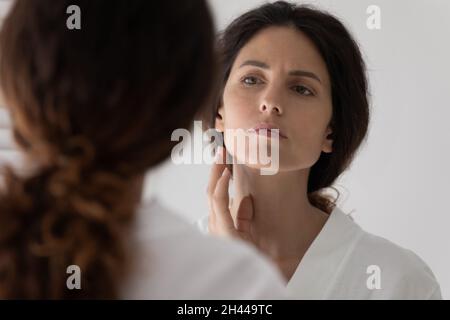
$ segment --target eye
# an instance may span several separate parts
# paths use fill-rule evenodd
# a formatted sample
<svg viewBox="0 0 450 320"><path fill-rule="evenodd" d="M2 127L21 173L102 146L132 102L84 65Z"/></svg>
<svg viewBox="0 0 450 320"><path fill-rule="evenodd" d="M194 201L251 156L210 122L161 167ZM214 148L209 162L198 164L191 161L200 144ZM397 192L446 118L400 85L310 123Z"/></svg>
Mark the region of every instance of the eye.
<svg viewBox="0 0 450 320"><path fill-rule="evenodd" d="M242 77L241 81L244 85L249 86L255 85L263 82L255 76L247 76L243 78Z"/></svg>
<svg viewBox="0 0 450 320"><path fill-rule="evenodd" d="M314 94L311 90L306 87L302 85L295 85L297 86L293 86L294 91L295 91L301 95L306 96L314 96Z"/></svg>

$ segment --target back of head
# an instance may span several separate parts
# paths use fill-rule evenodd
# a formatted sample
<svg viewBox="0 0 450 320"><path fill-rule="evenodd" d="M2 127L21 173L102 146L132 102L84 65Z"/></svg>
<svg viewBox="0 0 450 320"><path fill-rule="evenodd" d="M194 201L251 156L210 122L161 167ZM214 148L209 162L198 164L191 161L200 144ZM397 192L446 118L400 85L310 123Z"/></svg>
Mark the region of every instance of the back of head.
<svg viewBox="0 0 450 320"><path fill-rule="evenodd" d="M3 24L0 39L0 78L3 94L12 116L14 138L34 167L33 172L21 177L9 167L4 168L5 190L0 192L0 298L114 298L118 296L121 276L126 272L126 257L123 244L139 198L139 177L168 156L173 145L170 136L174 129L188 127L200 107L207 103L214 80L213 24L205 1L92 0L17 0ZM67 268L76 264L82 271L82 290L67 290ZM80 10L80 29L67 28L68 8L75 3Z"/></svg>

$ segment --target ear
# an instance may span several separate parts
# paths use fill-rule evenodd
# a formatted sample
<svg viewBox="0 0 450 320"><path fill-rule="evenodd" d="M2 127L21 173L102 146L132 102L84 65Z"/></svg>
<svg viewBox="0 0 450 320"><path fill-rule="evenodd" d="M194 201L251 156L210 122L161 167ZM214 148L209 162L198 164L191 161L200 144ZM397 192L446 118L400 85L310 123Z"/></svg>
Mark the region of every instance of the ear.
<svg viewBox="0 0 450 320"><path fill-rule="evenodd" d="M220 132L224 132L224 110L223 106L220 106L218 109L217 114L215 118L215 126L216 130Z"/></svg>
<svg viewBox="0 0 450 320"><path fill-rule="evenodd" d="M331 126L328 126L326 131L322 147L322 151L326 153L331 153L332 151L333 138L332 140L333 132Z"/></svg>

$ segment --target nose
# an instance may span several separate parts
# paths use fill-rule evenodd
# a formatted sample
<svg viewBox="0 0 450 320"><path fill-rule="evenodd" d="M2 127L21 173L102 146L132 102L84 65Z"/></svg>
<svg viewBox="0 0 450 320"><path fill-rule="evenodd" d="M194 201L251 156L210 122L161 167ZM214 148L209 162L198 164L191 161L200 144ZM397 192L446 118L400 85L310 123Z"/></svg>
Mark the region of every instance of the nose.
<svg viewBox="0 0 450 320"><path fill-rule="evenodd" d="M279 115L283 114L283 110L281 106L282 97L281 96L278 88L268 88L263 97L260 104L259 111L262 113L269 113L270 115L275 114L275 115Z"/></svg>
<svg viewBox="0 0 450 320"><path fill-rule="evenodd" d="M260 111L263 112L267 112L270 114L274 113L280 115L283 113L282 110L282 108L277 104L265 102L263 102L260 106Z"/></svg>

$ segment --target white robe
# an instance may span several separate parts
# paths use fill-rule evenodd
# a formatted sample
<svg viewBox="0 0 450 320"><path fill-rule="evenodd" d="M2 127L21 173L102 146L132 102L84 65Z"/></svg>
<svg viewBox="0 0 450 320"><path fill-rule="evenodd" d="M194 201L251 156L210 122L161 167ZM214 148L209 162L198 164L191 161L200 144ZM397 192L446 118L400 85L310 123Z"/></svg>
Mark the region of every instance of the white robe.
<svg viewBox="0 0 450 320"><path fill-rule="evenodd" d="M235 240L225 239L220 239L202 234L190 224L161 206L155 199L149 199L143 203L136 217L133 235L128 246L132 262L127 278L122 280L121 298L128 299L282 299L287 297L284 279L273 265L254 248Z"/></svg>
<svg viewBox="0 0 450 320"><path fill-rule="evenodd" d="M322 229L306 252L289 282L287 287L293 299L441 299L440 287L429 267L415 254L411 251L400 247L385 239L366 232L336 206L330 215ZM207 216L198 221L197 225L203 232L207 232Z"/></svg>

